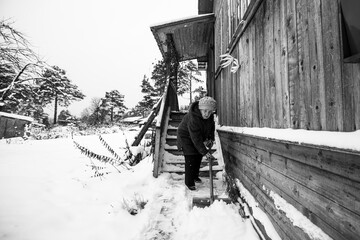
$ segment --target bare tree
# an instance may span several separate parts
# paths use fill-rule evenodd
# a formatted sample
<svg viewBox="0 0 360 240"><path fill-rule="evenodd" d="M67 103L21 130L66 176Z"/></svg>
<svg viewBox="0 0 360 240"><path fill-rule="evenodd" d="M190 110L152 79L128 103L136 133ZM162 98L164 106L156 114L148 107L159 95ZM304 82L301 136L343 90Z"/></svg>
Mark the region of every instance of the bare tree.
<svg viewBox="0 0 360 240"><path fill-rule="evenodd" d="M30 44L22 33L16 30L10 25L13 23L2 19L0 22L0 78L0 108L6 104L6 100L12 95L12 91L21 85L24 88L29 88L34 85L36 85L36 80L40 78L43 67L46 66L46 62L41 61L37 54L32 50Z"/></svg>

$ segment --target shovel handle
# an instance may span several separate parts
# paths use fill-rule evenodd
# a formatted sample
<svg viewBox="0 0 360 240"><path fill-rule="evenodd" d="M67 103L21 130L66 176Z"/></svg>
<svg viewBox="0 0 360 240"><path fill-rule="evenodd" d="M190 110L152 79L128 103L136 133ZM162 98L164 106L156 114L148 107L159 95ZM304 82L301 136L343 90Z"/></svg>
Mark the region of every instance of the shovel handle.
<svg viewBox="0 0 360 240"><path fill-rule="evenodd" d="M212 167L213 163L212 160L213 162L213 157L210 157L209 160L209 169L210 185L210 203L211 205L214 201L213 183L213 176Z"/></svg>

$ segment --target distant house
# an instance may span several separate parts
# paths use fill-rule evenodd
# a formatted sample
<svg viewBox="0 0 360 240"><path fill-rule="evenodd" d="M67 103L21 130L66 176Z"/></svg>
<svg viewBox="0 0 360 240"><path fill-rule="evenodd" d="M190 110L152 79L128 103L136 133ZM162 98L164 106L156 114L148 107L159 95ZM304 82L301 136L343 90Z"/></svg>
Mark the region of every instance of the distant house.
<svg viewBox="0 0 360 240"><path fill-rule="evenodd" d="M24 135L25 129L26 124L31 124L34 120L33 118L25 116L14 114L2 112L0 112L0 139L5 138L19 137Z"/></svg>
<svg viewBox="0 0 360 240"><path fill-rule="evenodd" d="M142 116L134 116L132 117L128 117L121 120L121 123L128 124L140 124L138 123L142 120Z"/></svg>

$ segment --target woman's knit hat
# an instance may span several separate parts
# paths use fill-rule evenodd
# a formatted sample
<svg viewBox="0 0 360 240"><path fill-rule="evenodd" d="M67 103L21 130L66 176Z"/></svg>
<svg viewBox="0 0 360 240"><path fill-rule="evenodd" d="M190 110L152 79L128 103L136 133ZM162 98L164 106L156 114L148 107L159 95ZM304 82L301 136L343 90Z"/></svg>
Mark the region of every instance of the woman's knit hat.
<svg viewBox="0 0 360 240"><path fill-rule="evenodd" d="M215 111L216 109L216 101L211 97L206 96L206 97L201 98L199 101L199 109L207 109Z"/></svg>

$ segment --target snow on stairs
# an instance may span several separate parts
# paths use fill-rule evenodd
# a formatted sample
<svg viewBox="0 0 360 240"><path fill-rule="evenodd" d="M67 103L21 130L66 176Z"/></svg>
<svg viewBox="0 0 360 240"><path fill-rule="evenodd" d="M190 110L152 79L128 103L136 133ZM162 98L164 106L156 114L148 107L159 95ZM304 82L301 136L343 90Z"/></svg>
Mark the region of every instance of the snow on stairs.
<svg viewBox="0 0 360 240"><path fill-rule="evenodd" d="M183 117L187 113L181 112L174 112L174 111L170 113L170 117L168 126L167 131L166 142L164 147L165 151L162 161L161 171L164 172L183 174L185 173L185 160L182 151L177 150L177 129ZM200 170L200 177L209 177L209 164L207 159L203 158ZM215 177L217 172L222 171L222 169L219 165L216 158L213 162L213 172ZM215 158L217 154L215 149L215 143L211 151Z"/></svg>

